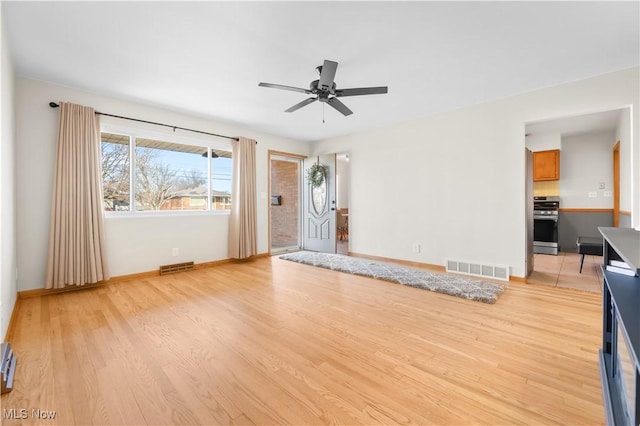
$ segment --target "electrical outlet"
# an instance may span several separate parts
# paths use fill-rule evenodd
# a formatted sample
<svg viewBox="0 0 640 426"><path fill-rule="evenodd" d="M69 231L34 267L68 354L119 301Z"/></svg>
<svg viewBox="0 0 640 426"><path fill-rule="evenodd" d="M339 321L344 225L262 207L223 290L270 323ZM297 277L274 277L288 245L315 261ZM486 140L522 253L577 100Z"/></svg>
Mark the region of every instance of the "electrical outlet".
<svg viewBox="0 0 640 426"><path fill-rule="evenodd" d="M612 191L608 190L604 191L603 195L605 196L603 197L612 197Z"/></svg>
<svg viewBox="0 0 640 426"><path fill-rule="evenodd" d="M589 192L588 195L589 198L597 198L597 192L593 191L595 192Z"/></svg>
<svg viewBox="0 0 640 426"><path fill-rule="evenodd" d="M414 253L420 253L421 251L421 245L419 243L415 243L412 248Z"/></svg>
<svg viewBox="0 0 640 426"><path fill-rule="evenodd" d="M176 257L179 256L179 248L173 248L172 251L172 256Z"/></svg>
<svg viewBox="0 0 640 426"><path fill-rule="evenodd" d="M599 189L605 189L605 182L600 182L599 185Z"/></svg>

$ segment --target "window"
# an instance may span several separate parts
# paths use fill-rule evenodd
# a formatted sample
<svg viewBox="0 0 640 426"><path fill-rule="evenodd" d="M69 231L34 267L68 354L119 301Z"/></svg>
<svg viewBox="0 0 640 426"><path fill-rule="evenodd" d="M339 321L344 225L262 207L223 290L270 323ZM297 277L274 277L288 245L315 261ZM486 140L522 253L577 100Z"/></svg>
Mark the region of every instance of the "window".
<svg viewBox="0 0 640 426"><path fill-rule="evenodd" d="M104 209L108 211L132 211L137 212L160 211L193 211L226 210L230 209L231 174L231 149L211 148L204 146L180 143L167 139L141 137L140 135L102 132L101 137L104 201Z"/></svg>
<svg viewBox="0 0 640 426"><path fill-rule="evenodd" d="M102 169L103 191L104 197L103 204L105 210L112 211L128 211L130 206L130 176L129 153L130 137L128 136L109 133L101 133Z"/></svg>

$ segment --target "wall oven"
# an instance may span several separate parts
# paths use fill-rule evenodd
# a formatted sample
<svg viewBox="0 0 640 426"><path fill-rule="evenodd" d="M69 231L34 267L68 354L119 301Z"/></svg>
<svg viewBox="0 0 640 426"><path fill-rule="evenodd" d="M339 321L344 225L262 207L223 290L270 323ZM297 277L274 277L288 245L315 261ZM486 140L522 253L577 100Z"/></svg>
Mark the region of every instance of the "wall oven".
<svg viewBox="0 0 640 426"><path fill-rule="evenodd" d="M534 253L556 255L558 255L559 248L558 241L558 215L560 203L559 197L543 196L536 196L534 200Z"/></svg>

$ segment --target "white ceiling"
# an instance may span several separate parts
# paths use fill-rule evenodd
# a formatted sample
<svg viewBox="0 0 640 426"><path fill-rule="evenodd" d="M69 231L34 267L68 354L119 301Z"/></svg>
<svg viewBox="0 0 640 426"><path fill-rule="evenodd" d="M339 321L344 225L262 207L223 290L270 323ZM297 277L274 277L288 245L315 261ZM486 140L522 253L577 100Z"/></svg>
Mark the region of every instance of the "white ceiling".
<svg viewBox="0 0 640 426"><path fill-rule="evenodd" d="M273 134L309 141L351 133L639 65L640 37L639 2L292 2L15 2L1 1L3 20L18 75L68 85L93 92L249 127ZM291 114L282 111L308 97L304 94L257 87L260 81L306 88L317 76L315 69L325 58L339 62L336 78L338 88L388 85L389 94L341 98L355 113L346 118L330 107L317 102Z"/></svg>

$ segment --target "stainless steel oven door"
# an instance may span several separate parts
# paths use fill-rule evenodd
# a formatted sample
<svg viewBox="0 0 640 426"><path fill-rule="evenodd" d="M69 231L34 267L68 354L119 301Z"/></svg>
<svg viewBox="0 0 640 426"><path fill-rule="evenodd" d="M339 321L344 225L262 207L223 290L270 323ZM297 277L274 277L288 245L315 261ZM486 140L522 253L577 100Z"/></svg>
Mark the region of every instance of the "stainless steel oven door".
<svg viewBox="0 0 640 426"><path fill-rule="evenodd" d="M534 253L539 253L557 255L558 253L558 217L555 215L534 215Z"/></svg>

